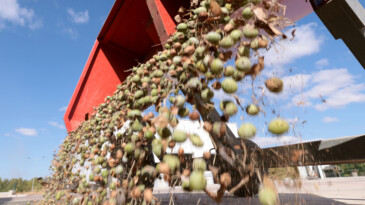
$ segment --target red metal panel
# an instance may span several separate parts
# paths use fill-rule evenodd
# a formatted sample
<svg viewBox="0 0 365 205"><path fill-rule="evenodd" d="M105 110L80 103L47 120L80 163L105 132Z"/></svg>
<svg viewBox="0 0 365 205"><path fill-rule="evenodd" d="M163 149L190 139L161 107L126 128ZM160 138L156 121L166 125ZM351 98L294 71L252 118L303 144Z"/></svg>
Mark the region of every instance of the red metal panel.
<svg viewBox="0 0 365 205"><path fill-rule="evenodd" d="M64 119L68 131L75 130L81 122L85 120L85 114L93 112L93 107L98 105L103 102L105 97L112 94L115 90L117 85L121 83L129 73L124 72L136 63L131 56L122 53L115 49L105 45L101 44L97 41L96 42L81 76L65 114Z"/></svg>
<svg viewBox="0 0 365 205"><path fill-rule="evenodd" d="M99 42L97 39L93 47L86 64L78 82L66 111L64 116L64 120L67 130L70 131L75 130L73 129L77 127L76 125L72 126L71 123L72 116L74 111L75 110L76 102L77 101L79 97L78 93L79 93L82 87L84 87L83 83L88 72L90 71L91 67L92 61L94 61L95 55L94 56L95 52L99 49ZM80 119L77 120L80 121ZM76 123L79 124L79 123L80 122Z"/></svg>
<svg viewBox="0 0 365 205"><path fill-rule="evenodd" d="M173 20L160 0L147 0L147 5L153 19L155 27L159 36L161 43L166 42L169 36L175 32L175 28L176 26Z"/></svg>
<svg viewBox="0 0 365 205"><path fill-rule="evenodd" d="M108 44L113 44L124 49L129 52L141 57L142 57L156 44L150 36L146 31L147 27L152 23L152 19L147 6L146 1L125 0L122 7L120 9L108 31L105 35L101 42Z"/></svg>
<svg viewBox="0 0 365 205"><path fill-rule="evenodd" d="M116 0L109 14L108 15L107 19L106 19L102 28L97 38L99 41L103 41L103 40L105 36L108 32L113 24L121 8L125 0Z"/></svg>

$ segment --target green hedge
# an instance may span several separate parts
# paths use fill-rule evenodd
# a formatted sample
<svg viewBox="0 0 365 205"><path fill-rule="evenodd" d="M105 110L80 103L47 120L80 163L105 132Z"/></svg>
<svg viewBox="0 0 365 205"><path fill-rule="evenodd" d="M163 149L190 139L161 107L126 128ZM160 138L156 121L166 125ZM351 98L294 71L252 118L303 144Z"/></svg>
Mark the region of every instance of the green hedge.
<svg viewBox="0 0 365 205"><path fill-rule="evenodd" d="M0 192L6 192L10 190L13 190L16 185L16 191L17 193L24 192L28 192L32 190L32 187L33 179L27 180L25 180L21 178L5 179L1 179L0 177ZM38 191L43 188L42 187L42 186L36 177L34 180L34 191Z"/></svg>

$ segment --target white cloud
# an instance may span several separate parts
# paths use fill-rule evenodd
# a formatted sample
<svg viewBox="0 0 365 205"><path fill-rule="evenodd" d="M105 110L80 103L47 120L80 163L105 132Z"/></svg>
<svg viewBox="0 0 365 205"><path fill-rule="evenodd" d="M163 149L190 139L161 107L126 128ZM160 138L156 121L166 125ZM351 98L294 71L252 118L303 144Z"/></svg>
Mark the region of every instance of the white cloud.
<svg viewBox="0 0 365 205"><path fill-rule="evenodd" d="M322 119L322 120L324 123L328 123L340 121L338 119L334 117L327 116Z"/></svg>
<svg viewBox="0 0 365 205"><path fill-rule="evenodd" d="M326 110L332 108L337 108L342 107L348 104L356 102L365 102L365 84L361 83L356 83L354 79L355 77L349 73L347 69L343 68L339 69L322 70L317 72L313 72L310 76L310 79L306 86L301 93L294 96L292 100L292 105L297 105L299 104L308 106L312 106L318 110Z"/></svg>
<svg viewBox="0 0 365 205"><path fill-rule="evenodd" d="M274 72L277 72L279 75L283 73L283 66L287 64L291 63L297 59L306 56L319 52L320 46L323 42L324 38L315 32L315 27L318 25L314 23L310 23L305 25L299 26L296 29L296 37L292 40L285 40L279 41L265 53L265 64L273 68L274 69L270 69L264 70L263 74L270 75ZM287 36L291 36L291 30L286 32Z"/></svg>
<svg viewBox="0 0 365 205"><path fill-rule="evenodd" d="M314 105L317 110L326 110L330 108L339 108L351 103L356 103L365 102L365 88L364 84L352 84L347 87L343 87L339 89L335 92L330 95L326 98L326 103L318 104Z"/></svg>
<svg viewBox="0 0 365 205"><path fill-rule="evenodd" d="M62 112L63 112L67 110L67 106L63 106L65 107L62 107L58 110Z"/></svg>
<svg viewBox="0 0 365 205"><path fill-rule="evenodd" d="M64 125L53 121L50 121L47 123L54 127L61 129L65 129L65 126Z"/></svg>
<svg viewBox="0 0 365 205"><path fill-rule="evenodd" d="M23 135L32 136L36 136L38 134L36 129L30 128L19 128L15 130L17 132Z"/></svg>
<svg viewBox="0 0 365 205"><path fill-rule="evenodd" d="M273 137L257 137L259 136L252 138L251 140L255 142L258 146L263 147L270 147L283 145L299 143L302 142L302 138L293 136L289 136Z"/></svg>
<svg viewBox="0 0 365 205"><path fill-rule="evenodd" d="M295 75L289 76L285 76L281 78L283 81L284 86L283 91L278 94L276 94L272 93L267 90L266 94L269 98L276 99L281 99L283 100L288 98L293 95L303 91L303 89L307 87L309 82L310 82L311 75L307 74L297 74Z"/></svg>
<svg viewBox="0 0 365 205"><path fill-rule="evenodd" d="M78 32L75 30L71 28L65 28L63 29L63 33L64 33L68 35L73 39L77 39L78 37Z"/></svg>
<svg viewBox="0 0 365 205"><path fill-rule="evenodd" d="M321 69L329 65L329 62L327 58L322 58L324 59L321 59L315 62L315 64L316 68Z"/></svg>
<svg viewBox="0 0 365 205"><path fill-rule="evenodd" d="M88 10L87 10L83 12L75 12L72 8L68 8L70 9L67 9L67 12L71 18L71 21L78 24L85 23L87 23L89 21L89 17Z"/></svg>
<svg viewBox="0 0 365 205"><path fill-rule="evenodd" d="M36 16L34 11L33 9L25 8L22 7L18 4L17 0L1 0L0 3L0 29L5 27L6 26L6 22L10 22L14 24L22 26L26 26L26 25L31 29L35 30L33 29L41 28L43 25L42 20Z"/></svg>

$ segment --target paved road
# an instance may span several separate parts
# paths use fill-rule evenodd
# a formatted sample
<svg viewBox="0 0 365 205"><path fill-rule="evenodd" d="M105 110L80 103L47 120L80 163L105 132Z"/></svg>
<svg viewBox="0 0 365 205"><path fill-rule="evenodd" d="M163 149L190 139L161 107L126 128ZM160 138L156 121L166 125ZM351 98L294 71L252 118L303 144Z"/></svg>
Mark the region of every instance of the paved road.
<svg viewBox="0 0 365 205"><path fill-rule="evenodd" d="M276 183L279 193L280 204L285 205L343 205L347 204L360 205L365 205L365 177L355 177L353 178L336 178L321 180L307 180L301 181L301 189L298 189L298 184L293 181L282 181ZM174 189L173 199L174 205L194 205L198 204L203 205L217 204L204 193L183 193L178 189ZM41 196L35 194L35 196L4 198L0 198L0 205L26 205L28 201L33 202L41 199ZM249 198L242 198L230 196L225 196L221 204L224 205L238 205L242 204L253 205L259 205L258 199L257 197ZM166 189L161 189L159 190L155 190L155 196L160 199L162 205L168 205L170 202L171 194L166 193ZM212 189L216 188L213 184Z"/></svg>
<svg viewBox="0 0 365 205"><path fill-rule="evenodd" d="M28 204L28 201L31 204L36 204L34 203L44 198L40 195L29 195L31 196L14 197L0 198L0 205L24 205Z"/></svg>
<svg viewBox="0 0 365 205"><path fill-rule="evenodd" d="M301 189L296 188L293 181L286 182L284 181L277 183L277 186L279 193L292 193L307 194L311 194L330 199L332 199L338 202L342 202L348 204L359 204L365 205L365 177L348 177L344 178L330 178L319 180L305 180L301 181Z"/></svg>

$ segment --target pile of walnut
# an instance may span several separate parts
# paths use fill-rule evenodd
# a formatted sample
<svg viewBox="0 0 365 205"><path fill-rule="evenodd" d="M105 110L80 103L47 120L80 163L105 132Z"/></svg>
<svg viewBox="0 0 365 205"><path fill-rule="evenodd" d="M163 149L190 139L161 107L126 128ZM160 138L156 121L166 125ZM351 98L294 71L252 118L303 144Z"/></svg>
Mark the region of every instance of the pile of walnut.
<svg viewBox="0 0 365 205"><path fill-rule="evenodd" d="M222 101L218 107L223 111L222 121L208 121L201 117L216 107L212 101L214 90L222 89L224 92L237 98L238 83L248 76L254 80L264 68L264 57L259 55L258 49L267 49L278 38L287 38L279 30L286 20L279 15L285 13L285 8L274 0L212 0L198 1L194 0L189 10L181 9L175 19L178 23L175 34L168 39L162 51L146 62L131 69L131 73L123 84L119 85L113 96L106 97L105 102L96 108L93 115L65 139L53 161L51 178L42 204L155 204L159 201L151 194L154 181L161 173L171 186L180 185L187 191L204 191L217 202L221 201L223 194L231 186L231 173L227 172L214 176L222 186L216 194L206 190L207 181L203 174L211 160L211 153L204 153L204 158L197 158L192 161L184 157L184 150L180 149L177 155L165 153L168 147L173 148L175 144L190 140L195 147L203 147L203 142L198 134L189 135L183 130L175 129L181 118L188 118L193 121L204 121L204 127L214 141L225 135L226 125L230 117L236 114L240 108L253 117L262 110L258 102L242 107L238 101ZM268 128L271 133L279 135L288 131L289 125L284 119L276 118L271 121ZM259 193L261 204L275 204L277 195L271 186L264 186ZM245 122L238 128L238 137L249 138L256 136L256 127L251 123ZM266 80L265 85L270 92L277 93L283 89L283 82L279 78L273 77ZM162 161L154 167L153 153ZM155 112L145 113L144 111L151 106L155 108ZM235 59L234 65L225 65L229 59ZM222 154L220 149L216 149L217 154ZM192 105L190 110L187 103Z"/></svg>

